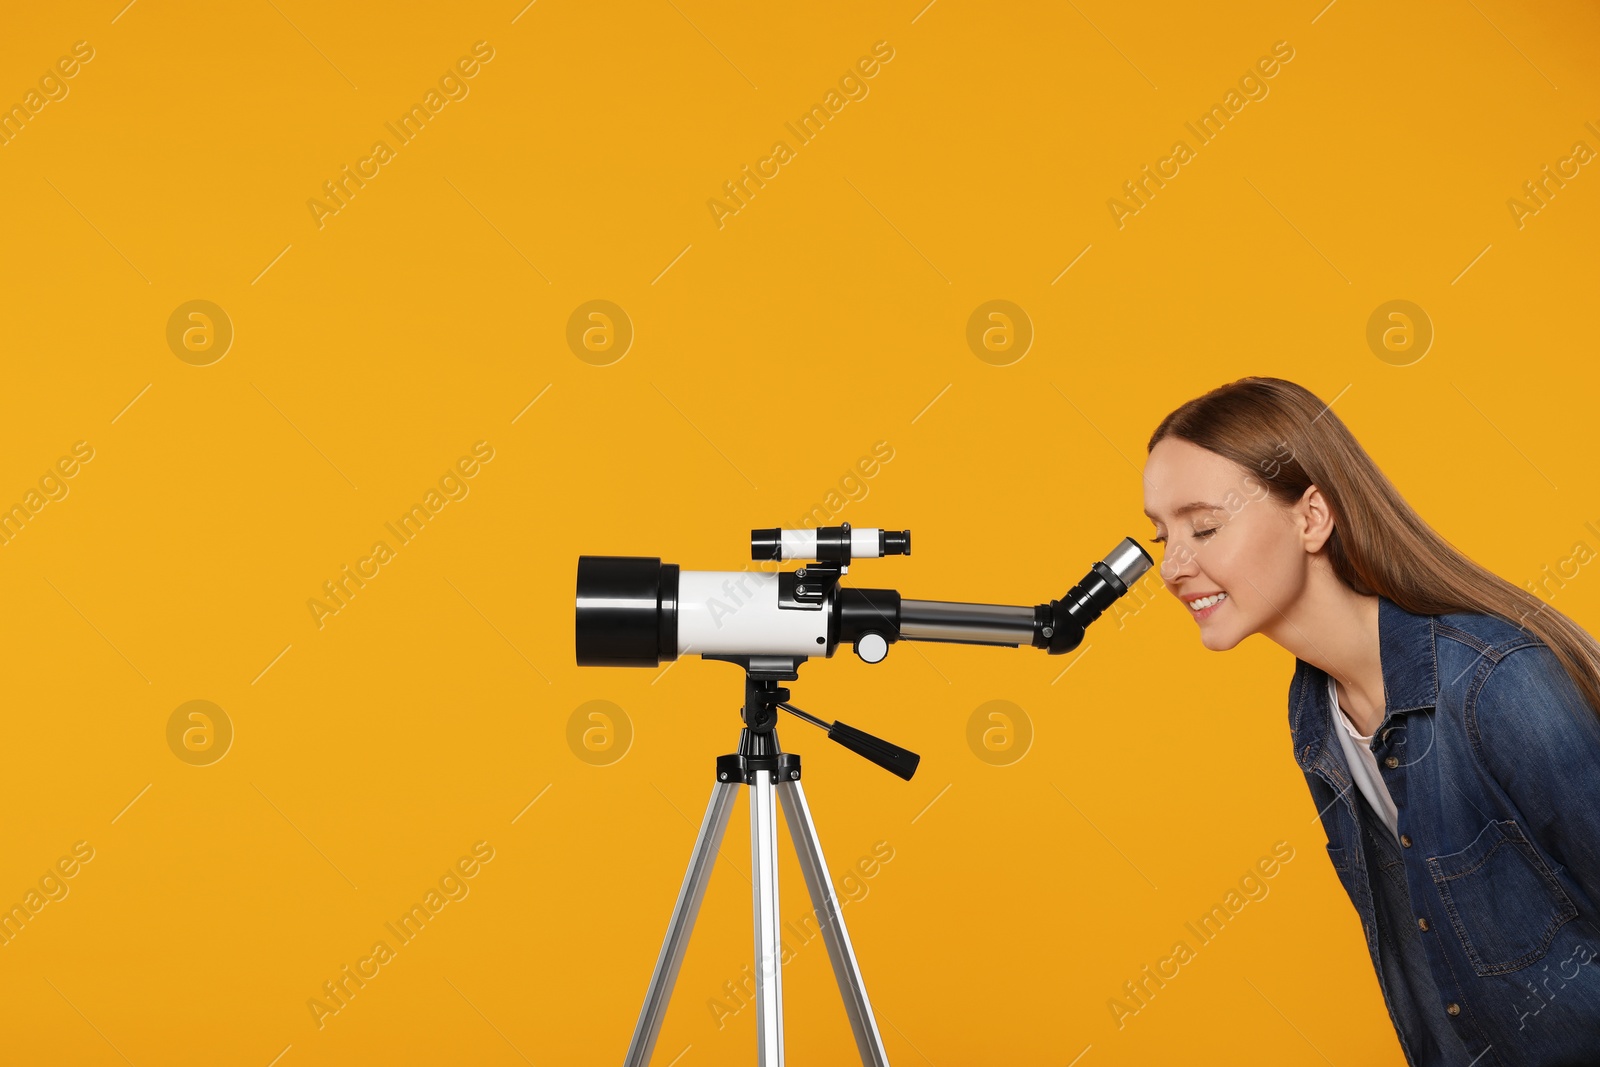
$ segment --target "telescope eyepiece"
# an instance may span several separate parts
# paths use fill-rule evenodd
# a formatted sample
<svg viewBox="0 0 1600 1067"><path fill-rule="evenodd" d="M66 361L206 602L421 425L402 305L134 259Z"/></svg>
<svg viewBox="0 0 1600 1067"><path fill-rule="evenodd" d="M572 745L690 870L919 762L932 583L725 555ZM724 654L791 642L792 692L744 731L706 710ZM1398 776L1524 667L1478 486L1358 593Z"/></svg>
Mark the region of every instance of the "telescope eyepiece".
<svg viewBox="0 0 1600 1067"><path fill-rule="evenodd" d="M1126 538L1104 558L1102 563L1121 584L1123 593L1127 592L1153 565L1153 560L1137 541L1130 538Z"/></svg>
<svg viewBox="0 0 1600 1067"><path fill-rule="evenodd" d="M1074 650L1081 642L1088 627L1121 596L1126 595L1153 564L1152 557L1132 538L1124 538L1103 560L1095 563L1085 577L1060 598L1035 609L1039 624L1035 646L1046 647L1052 656Z"/></svg>

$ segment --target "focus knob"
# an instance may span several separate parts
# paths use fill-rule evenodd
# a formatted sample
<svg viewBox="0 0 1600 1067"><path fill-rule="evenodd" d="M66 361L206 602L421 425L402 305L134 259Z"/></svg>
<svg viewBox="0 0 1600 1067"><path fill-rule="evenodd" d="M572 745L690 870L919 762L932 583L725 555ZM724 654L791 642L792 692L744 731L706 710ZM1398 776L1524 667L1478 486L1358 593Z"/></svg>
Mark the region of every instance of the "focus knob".
<svg viewBox="0 0 1600 1067"><path fill-rule="evenodd" d="M880 662L886 657L888 649L888 642L881 634L874 632L869 632L860 636L854 643L854 649L857 655L864 661L870 664L875 664Z"/></svg>

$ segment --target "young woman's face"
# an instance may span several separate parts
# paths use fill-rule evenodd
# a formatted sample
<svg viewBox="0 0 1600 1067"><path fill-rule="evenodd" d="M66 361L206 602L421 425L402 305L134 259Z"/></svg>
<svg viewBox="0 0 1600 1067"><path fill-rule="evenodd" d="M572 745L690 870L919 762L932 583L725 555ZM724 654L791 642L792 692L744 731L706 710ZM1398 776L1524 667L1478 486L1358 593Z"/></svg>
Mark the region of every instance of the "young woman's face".
<svg viewBox="0 0 1600 1067"><path fill-rule="evenodd" d="M1160 441L1150 453L1144 473L1145 512L1155 524L1155 539L1162 547L1160 573L1165 586L1182 601L1199 628L1203 645L1214 651L1227 651L1252 634L1275 627L1284 620L1283 611L1298 598L1307 575L1307 555L1290 511L1269 496L1265 482L1232 461L1182 439L1169 437ZM1211 604L1208 596L1221 593L1223 599L1199 611L1191 603Z"/></svg>

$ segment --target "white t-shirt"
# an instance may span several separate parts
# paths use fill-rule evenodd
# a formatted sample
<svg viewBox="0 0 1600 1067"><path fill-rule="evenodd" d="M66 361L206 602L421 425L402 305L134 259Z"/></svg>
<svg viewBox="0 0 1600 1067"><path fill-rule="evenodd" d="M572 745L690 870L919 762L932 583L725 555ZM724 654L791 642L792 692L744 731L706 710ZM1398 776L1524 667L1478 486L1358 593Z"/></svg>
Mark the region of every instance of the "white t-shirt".
<svg viewBox="0 0 1600 1067"><path fill-rule="evenodd" d="M1398 842L1397 809L1380 774L1376 758L1371 749L1372 736L1360 734L1339 705L1335 680L1329 676L1329 694L1335 733L1345 754L1355 784L1373 810L1388 827Z"/></svg>

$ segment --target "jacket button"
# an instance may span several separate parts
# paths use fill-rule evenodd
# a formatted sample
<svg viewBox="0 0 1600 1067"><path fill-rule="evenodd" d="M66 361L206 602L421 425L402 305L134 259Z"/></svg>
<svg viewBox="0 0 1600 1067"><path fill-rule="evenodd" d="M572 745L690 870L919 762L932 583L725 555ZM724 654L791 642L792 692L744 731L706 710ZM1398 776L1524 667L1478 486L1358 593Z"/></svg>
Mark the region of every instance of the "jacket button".
<svg viewBox="0 0 1600 1067"><path fill-rule="evenodd" d="M1423 931L1427 931L1429 928L1429 923L1425 917L1418 917L1418 926Z"/></svg>
<svg viewBox="0 0 1600 1067"><path fill-rule="evenodd" d="M1407 834L1401 834L1400 841L1403 846L1404 847L1408 848L1412 846L1412 841Z"/></svg>
<svg viewBox="0 0 1600 1067"><path fill-rule="evenodd" d="M1397 757L1390 756L1385 758L1384 765L1388 768L1392 769L1397 767L1399 762Z"/></svg>
<svg viewBox="0 0 1600 1067"><path fill-rule="evenodd" d="M1459 1015L1461 1010L1459 1004L1455 1002L1451 1002L1446 1007L1447 1014L1454 1016Z"/></svg>

